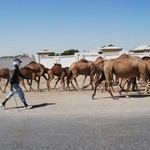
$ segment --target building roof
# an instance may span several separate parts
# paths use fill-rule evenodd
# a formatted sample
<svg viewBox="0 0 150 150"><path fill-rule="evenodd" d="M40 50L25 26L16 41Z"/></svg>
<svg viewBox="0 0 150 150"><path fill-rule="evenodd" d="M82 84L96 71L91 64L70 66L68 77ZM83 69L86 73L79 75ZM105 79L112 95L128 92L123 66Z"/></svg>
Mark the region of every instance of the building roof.
<svg viewBox="0 0 150 150"><path fill-rule="evenodd" d="M42 50L44 51L37 52L37 54L48 54L52 52L53 51L46 50Z"/></svg>
<svg viewBox="0 0 150 150"><path fill-rule="evenodd" d="M112 44L110 44L108 45L103 46L102 45L101 50L110 49L110 50L113 49L121 49L119 50L123 49L120 47L118 47Z"/></svg>
<svg viewBox="0 0 150 150"><path fill-rule="evenodd" d="M150 50L150 45L142 45L140 46L139 46L132 51L135 51L148 50Z"/></svg>

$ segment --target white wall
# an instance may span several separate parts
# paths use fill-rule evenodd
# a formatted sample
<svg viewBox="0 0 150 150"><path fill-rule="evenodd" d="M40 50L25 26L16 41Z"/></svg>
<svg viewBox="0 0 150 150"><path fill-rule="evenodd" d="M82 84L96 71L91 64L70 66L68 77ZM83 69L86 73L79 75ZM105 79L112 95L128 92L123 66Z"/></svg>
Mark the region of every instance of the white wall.
<svg viewBox="0 0 150 150"><path fill-rule="evenodd" d="M53 63L58 63L62 64L62 67L68 67L74 62L79 60L83 58L88 60L93 61L98 57L100 56L106 59L109 59L116 58L120 55L123 53L121 53L117 55L102 55L101 53L101 55L96 52L84 52L86 53L82 52L84 53L76 53L75 55L63 56L55 56L43 57L39 57L36 53L34 56L28 57L23 57L21 58L22 62L21 67L25 66L26 65L32 61L37 61L35 62L40 63L44 65L45 67L50 68L55 64ZM4 67L10 68L12 67L12 63L14 58L0 58L0 68L6 68ZM150 56L150 53L141 53L139 54L130 54L130 55L142 57L146 56Z"/></svg>

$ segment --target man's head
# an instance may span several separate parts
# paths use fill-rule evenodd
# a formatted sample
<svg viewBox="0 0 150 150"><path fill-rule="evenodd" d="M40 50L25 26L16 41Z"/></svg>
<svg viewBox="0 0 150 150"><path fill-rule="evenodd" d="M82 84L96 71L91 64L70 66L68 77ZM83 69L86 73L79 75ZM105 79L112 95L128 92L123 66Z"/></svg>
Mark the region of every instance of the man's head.
<svg viewBox="0 0 150 150"><path fill-rule="evenodd" d="M17 58L15 58L13 62L13 66L17 66L19 68L21 63L23 62L19 59Z"/></svg>

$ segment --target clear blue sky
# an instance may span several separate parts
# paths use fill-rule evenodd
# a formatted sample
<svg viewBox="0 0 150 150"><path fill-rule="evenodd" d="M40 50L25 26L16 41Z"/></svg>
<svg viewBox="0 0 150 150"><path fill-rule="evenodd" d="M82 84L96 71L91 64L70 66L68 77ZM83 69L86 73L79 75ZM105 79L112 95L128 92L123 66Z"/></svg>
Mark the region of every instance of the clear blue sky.
<svg viewBox="0 0 150 150"><path fill-rule="evenodd" d="M150 44L150 0L0 0L0 56L4 56L22 54L24 53L29 54L33 54L39 51L46 49L56 51L62 51L70 49L77 49L81 51L90 49L93 50L97 50L104 45L111 44L122 47L125 50L129 50L140 45L146 44Z"/></svg>

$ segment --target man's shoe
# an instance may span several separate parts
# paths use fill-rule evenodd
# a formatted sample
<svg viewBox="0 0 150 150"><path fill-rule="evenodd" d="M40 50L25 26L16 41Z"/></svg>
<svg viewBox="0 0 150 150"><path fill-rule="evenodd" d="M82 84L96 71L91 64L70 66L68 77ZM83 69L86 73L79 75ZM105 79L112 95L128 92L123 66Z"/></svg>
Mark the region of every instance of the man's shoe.
<svg viewBox="0 0 150 150"><path fill-rule="evenodd" d="M4 106L1 102L0 107L3 109L5 109L5 104Z"/></svg>
<svg viewBox="0 0 150 150"><path fill-rule="evenodd" d="M32 109L34 107L30 105L28 105L27 104L26 109Z"/></svg>

